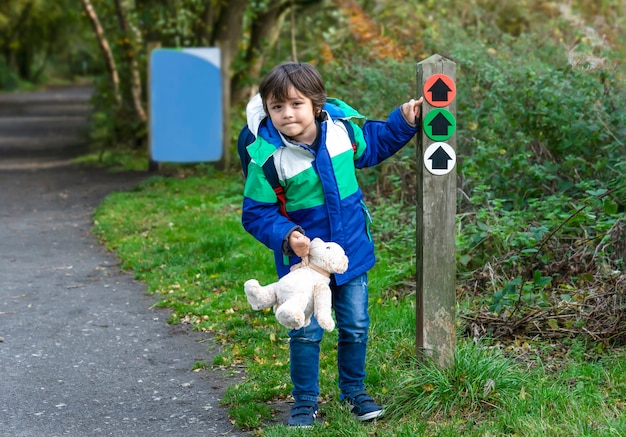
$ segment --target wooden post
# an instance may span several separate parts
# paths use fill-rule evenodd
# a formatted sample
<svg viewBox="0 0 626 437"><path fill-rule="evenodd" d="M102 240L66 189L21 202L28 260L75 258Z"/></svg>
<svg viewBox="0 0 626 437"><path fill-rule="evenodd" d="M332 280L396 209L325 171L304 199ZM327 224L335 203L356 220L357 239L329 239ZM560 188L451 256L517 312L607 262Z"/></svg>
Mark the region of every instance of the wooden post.
<svg viewBox="0 0 626 437"><path fill-rule="evenodd" d="M148 137L148 172L155 172L159 171L160 165L158 162L153 160L151 156L152 155L151 148L152 142L151 140L152 132L151 103L151 77L150 70L151 72L150 60L152 51L161 47L161 42L156 41L154 42L148 42L146 46L148 63L147 72L147 109L148 119L147 123Z"/></svg>
<svg viewBox="0 0 626 437"><path fill-rule="evenodd" d="M430 357L441 367L453 366L456 342L455 309L456 305L455 230L456 200L456 137L455 133L456 125L456 64L440 55L434 55L417 64L417 80L418 96L423 95L422 116L422 132L418 137L417 160L416 260L417 264L416 275L416 344L419 358Z"/></svg>
<svg viewBox="0 0 626 437"><path fill-rule="evenodd" d="M230 167L231 161L230 147L231 125L231 119L230 110L231 106L230 71L230 67L232 63L232 55L224 43L217 43L220 50L220 65L222 89L222 156L217 165L218 168L226 170Z"/></svg>

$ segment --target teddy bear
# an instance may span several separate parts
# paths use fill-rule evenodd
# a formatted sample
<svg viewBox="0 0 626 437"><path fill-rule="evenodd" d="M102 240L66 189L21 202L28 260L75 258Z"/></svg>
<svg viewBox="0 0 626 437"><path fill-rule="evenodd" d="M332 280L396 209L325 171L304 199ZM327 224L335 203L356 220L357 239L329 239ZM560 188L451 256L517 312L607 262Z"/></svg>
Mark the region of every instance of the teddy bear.
<svg viewBox="0 0 626 437"><path fill-rule="evenodd" d="M327 242L315 237L310 244L309 255L303 259L301 263L294 265L289 272L277 282L261 286L256 278L245 281L244 288L248 301L254 310L258 310L273 307L277 319L283 326L293 329L298 329L310 325L310 319L313 312L320 326L327 331L333 331L335 323L331 315L332 299L330 285L330 274L335 273L344 273L348 266L348 259L342 247L335 242Z"/></svg>

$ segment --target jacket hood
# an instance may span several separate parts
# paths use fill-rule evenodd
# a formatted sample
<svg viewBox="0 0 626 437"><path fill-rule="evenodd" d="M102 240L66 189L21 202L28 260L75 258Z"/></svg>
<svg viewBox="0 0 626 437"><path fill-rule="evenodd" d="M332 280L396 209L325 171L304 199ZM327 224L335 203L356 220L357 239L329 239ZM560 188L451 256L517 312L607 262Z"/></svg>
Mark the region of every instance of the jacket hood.
<svg viewBox="0 0 626 437"><path fill-rule="evenodd" d="M255 137L258 136L259 131L263 122L268 116L263 107L261 96L258 92L248 103L246 109L247 124L249 129ZM341 100L333 98L328 98L323 108L328 114L332 120L341 119L360 118L364 118L359 112ZM271 125L271 123L267 123L267 125ZM275 135L269 135L272 137Z"/></svg>
<svg viewBox="0 0 626 437"><path fill-rule="evenodd" d="M261 166L275 150L284 144L282 135L275 127L268 116L263 107L261 96L258 92L249 102L246 108L246 112L248 128L253 135L258 139L260 136L264 141L254 141L246 148L251 158ZM357 118L364 118L359 112L342 101L334 98L328 98L323 108L330 120Z"/></svg>
<svg viewBox="0 0 626 437"><path fill-rule="evenodd" d="M258 92L248 103L246 109L247 123L249 129L256 138L261 122L268 116L264 110L261 97Z"/></svg>

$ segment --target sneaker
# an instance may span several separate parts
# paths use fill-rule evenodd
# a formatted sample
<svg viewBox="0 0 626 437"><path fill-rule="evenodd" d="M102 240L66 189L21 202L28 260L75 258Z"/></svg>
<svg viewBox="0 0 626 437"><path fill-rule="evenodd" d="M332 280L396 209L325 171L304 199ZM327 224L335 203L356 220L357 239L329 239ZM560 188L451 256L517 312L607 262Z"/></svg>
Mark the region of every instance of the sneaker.
<svg viewBox="0 0 626 437"><path fill-rule="evenodd" d="M313 401L296 401L292 407L288 421L288 426L293 427L308 428L312 428L317 416L318 408L318 404Z"/></svg>
<svg viewBox="0 0 626 437"><path fill-rule="evenodd" d="M351 411L359 421L367 421L375 419L383 413L383 409L364 391L358 391L348 395L345 400L350 405Z"/></svg>

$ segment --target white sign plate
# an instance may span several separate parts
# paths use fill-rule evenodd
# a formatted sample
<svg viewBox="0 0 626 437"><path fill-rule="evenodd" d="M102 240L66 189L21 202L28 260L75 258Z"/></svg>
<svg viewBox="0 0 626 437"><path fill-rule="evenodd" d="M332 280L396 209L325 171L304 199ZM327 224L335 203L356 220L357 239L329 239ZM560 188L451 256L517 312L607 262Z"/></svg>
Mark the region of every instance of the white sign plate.
<svg viewBox="0 0 626 437"><path fill-rule="evenodd" d="M436 142L428 146L424 153L424 164L428 171L434 175L444 175L450 172L455 167L456 161L456 154L453 148L449 144L442 142Z"/></svg>

